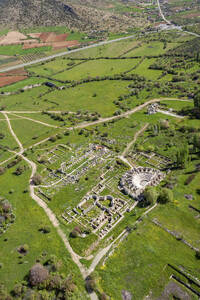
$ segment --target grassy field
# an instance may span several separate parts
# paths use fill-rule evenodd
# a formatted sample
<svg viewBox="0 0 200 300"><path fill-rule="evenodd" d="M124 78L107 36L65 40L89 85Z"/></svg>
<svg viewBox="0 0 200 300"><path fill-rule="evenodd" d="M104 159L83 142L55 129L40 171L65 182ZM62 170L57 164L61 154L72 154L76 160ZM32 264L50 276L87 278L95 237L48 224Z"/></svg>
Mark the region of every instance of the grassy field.
<svg viewBox="0 0 200 300"><path fill-rule="evenodd" d="M14 149L18 150L18 146L16 142L13 138L9 131L9 129L6 121L3 115L0 114L0 133L4 135L4 138L2 139L0 139L0 145L4 146L8 146L9 148L13 150Z"/></svg>
<svg viewBox="0 0 200 300"><path fill-rule="evenodd" d="M157 42L145 43L140 46L142 47L137 48L132 51L127 53L126 55L127 57L136 56L154 56L159 55L164 53L168 50L177 46L177 45L178 44L174 43L167 44L167 46L168 47L164 48L164 44L161 42L159 42L155 41Z"/></svg>
<svg viewBox="0 0 200 300"><path fill-rule="evenodd" d="M68 57L61 57L63 58L52 59L54 60L46 63L44 63L37 65L32 66L34 67L29 67L28 70L29 72L33 72L40 75L45 76L50 76L57 72L61 72L60 71L71 67L70 66L69 64L72 62L66 58Z"/></svg>
<svg viewBox="0 0 200 300"><path fill-rule="evenodd" d="M77 268L72 261L63 244L59 237L41 208L29 197L28 193L23 192L28 186L28 179L31 173L27 165L27 169L20 177L12 174L16 167L12 168L2 177L0 182L1 196L5 197L12 203L16 219L14 223L4 235L0 236L0 239L2 246L0 250L0 262L2 263L2 267L0 270L0 281L5 283L9 290L12 289L15 283L22 281L29 270L36 261L38 259L45 261L52 253L62 260L62 271L65 276L73 273L76 283L79 287L81 300L84 298L84 293L82 281ZM18 247L26 243L29 247L28 254L21 259L19 257L17 250ZM44 225L51 227L51 232L45 235L38 231ZM13 180L15 184L13 191ZM12 194L8 193L12 190Z"/></svg>
<svg viewBox="0 0 200 300"><path fill-rule="evenodd" d="M84 110L88 110L92 112L98 111L104 117L112 115L115 112L116 108L113 102L120 95L128 91L127 87L127 83L122 81L103 81L101 82L96 82L86 83L81 85L74 88L70 88L62 91L57 91L53 92L48 95L48 101L51 101L57 103L57 109L62 109L70 111ZM62 99L61 103L58 99ZM41 98L44 100L44 97Z"/></svg>
<svg viewBox="0 0 200 300"><path fill-rule="evenodd" d="M26 120L19 118L20 119L11 120L11 124L24 147L27 147L41 140L58 132L58 130L50 127L47 127L41 124L36 123L32 121Z"/></svg>
<svg viewBox="0 0 200 300"><path fill-rule="evenodd" d="M151 294L156 298L161 295L162 291L169 279L170 274L165 274L165 268L168 262L176 266L181 265L194 276L198 274L196 267L196 260L193 251L150 222L148 219L144 219L144 220L135 231L131 233L127 239L116 249L114 254L110 257L105 266L98 268L100 282L104 290L108 295L112 295L112 299L121 299L121 295L122 289L129 290L135 299L141 299L151 291Z"/></svg>
<svg viewBox="0 0 200 300"><path fill-rule="evenodd" d="M70 57L77 58L99 57L117 57L130 50L138 45L138 43L134 38L130 38L132 39L129 39L121 41L108 45L104 45L94 48L83 50L83 51L71 54L70 53Z"/></svg>
<svg viewBox="0 0 200 300"><path fill-rule="evenodd" d="M47 80L40 78L29 78L25 79L19 82L0 88L0 93L3 92L16 92L23 88L23 87L31 85L38 84L45 82Z"/></svg>
<svg viewBox="0 0 200 300"><path fill-rule="evenodd" d="M99 60L95 61L84 62L68 71L63 72L53 77L53 78L61 80L80 80L88 77L105 76L110 76L112 75L121 73L126 71L134 67L138 63L139 59L129 60L130 59L120 60L112 60L108 59L110 60Z"/></svg>
<svg viewBox="0 0 200 300"><path fill-rule="evenodd" d="M163 72L159 70L155 70L149 69L149 66L156 60L153 58L151 59L146 59L134 70L129 73L132 74L138 74L138 75L146 77L148 79L154 80L158 79L158 78L162 73Z"/></svg>

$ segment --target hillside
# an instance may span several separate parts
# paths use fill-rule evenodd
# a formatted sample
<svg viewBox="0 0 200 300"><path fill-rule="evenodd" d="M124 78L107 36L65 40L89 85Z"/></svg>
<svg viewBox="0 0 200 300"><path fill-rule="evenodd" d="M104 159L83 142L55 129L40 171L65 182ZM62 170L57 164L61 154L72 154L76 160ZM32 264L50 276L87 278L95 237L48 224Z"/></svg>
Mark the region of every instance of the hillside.
<svg viewBox="0 0 200 300"><path fill-rule="evenodd" d="M57 24L62 25L73 26L78 27L82 24L78 16L74 11L72 7L65 4L58 0L34 0L30 1L20 0L10 0L6 1L4 0L0 0L0 8L1 14L0 21L0 25L14 26L23 27L21 26L57 25Z"/></svg>
<svg viewBox="0 0 200 300"><path fill-rule="evenodd" d="M0 27L11 27L16 28L42 26L64 25L70 28L77 29L82 31L95 30L107 30L115 32L121 30L126 30L134 27L149 25L146 21L140 17L134 17L126 15L121 15L114 12L103 12L100 8L89 7L87 2L79 3L75 1L72 5L69 1L65 2L58 0L33 0L29 1L21 0L0 0L0 9L1 13L0 18Z"/></svg>

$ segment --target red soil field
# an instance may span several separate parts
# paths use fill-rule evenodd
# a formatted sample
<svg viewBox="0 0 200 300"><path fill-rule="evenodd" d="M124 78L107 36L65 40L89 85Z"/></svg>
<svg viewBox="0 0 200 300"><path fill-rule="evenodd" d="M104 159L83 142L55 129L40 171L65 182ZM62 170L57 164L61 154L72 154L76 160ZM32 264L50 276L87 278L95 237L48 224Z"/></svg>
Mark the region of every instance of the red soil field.
<svg viewBox="0 0 200 300"><path fill-rule="evenodd" d="M19 69L17 70L11 71L4 73L0 73L0 87L3 87L10 84L15 83L19 81L23 80L27 78L27 72L23 69Z"/></svg>
<svg viewBox="0 0 200 300"><path fill-rule="evenodd" d="M52 46L54 50L55 49L61 49L67 47L71 47L80 45L79 44L79 42L75 40L74 41L70 41L56 42L40 43L34 43L28 44L24 44L23 49L27 49L36 48L47 46Z"/></svg>
<svg viewBox="0 0 200 300"><path fill-rule="evenodd" d="M62 34L56 35L56 33L52 32L48 32L50 33L41 33L41 36L40 34L39 39L42 40L40 41L44 43L51 42L58 42L65 41L68 35L69 34Z"/></svg>

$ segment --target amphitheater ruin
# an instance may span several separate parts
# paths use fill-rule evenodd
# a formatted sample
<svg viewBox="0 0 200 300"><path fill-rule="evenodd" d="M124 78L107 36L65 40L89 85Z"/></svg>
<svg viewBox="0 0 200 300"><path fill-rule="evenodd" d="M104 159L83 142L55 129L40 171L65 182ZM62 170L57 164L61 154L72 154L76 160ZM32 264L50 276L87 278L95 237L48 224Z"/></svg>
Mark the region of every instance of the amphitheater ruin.
<svg viewBox="0 0 200 300"><path fill-rule="evenodd" d="M144 190L147 185L151 186L155 186L159 184L165 176L161 171L152 168L144 167L135 167L129 171L124 174L121 179L119 185L119 189L128 195L135 199L140 200L142 194Z"/></svg>

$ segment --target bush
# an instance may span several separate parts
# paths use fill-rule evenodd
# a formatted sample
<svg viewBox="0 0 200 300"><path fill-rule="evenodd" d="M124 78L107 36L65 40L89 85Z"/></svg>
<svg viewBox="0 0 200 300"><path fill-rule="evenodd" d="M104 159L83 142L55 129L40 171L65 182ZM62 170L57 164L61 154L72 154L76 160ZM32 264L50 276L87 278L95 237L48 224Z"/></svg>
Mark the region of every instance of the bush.
<svg viewBox="0 0 200 300"><path fill-rule="evenodd" d="M36 174L32 177L32 181L34 185L40 185L42 183L42 179L41 175L37 174Z"/></svg>
<svg viewBox="0 0 200 300"><path fill-rule="evenodd" d="M57 140L56 136L53 136L49 138L49 141L54 142Z"/></svg>
<svg viewBox="0 0 200 300"><path fill-rule="evenodd" d="M198 249L195 254L196 259L198 259L199 261L200 257L200 251Z"/></svg>
<svg viewBox="0 0 200 300"><path fill-rule="evenodd" d="M196 176L196 174L193 174L189 176L184 183L184 185L189 185L191 182Z"/></svg>
<svg viewBox="0 0 200 300"><path fill-rule="evenodd" d="M28 250L29 250L29 246L26 244L19 246L18 251L20 254L25 254L23 255L27 254Z"/></svg>
<svg viewBox="0 0 200 300"><path fill-rule="evenodd" d="M90 276L88 276L87 280L86 278L86 282L85 286L88 293L93 293L91 292L95 291L97 286L96 285L96 281Z"/></svg>
<svg viewBox="0 0 200 300"><path fill-rule="evenodd" d="M162 204L164 204L170 202L174 201L173 200L173 193L170 189L164 188L160 191L157 201Z"/></svg>
<svg viewBox="0 0 200 300"><path fill-rule="evenodd" d="M39 231L45 234L50 233L51 232L51 228L48 226L41 226L43 227L39 228Z"/></svg>

